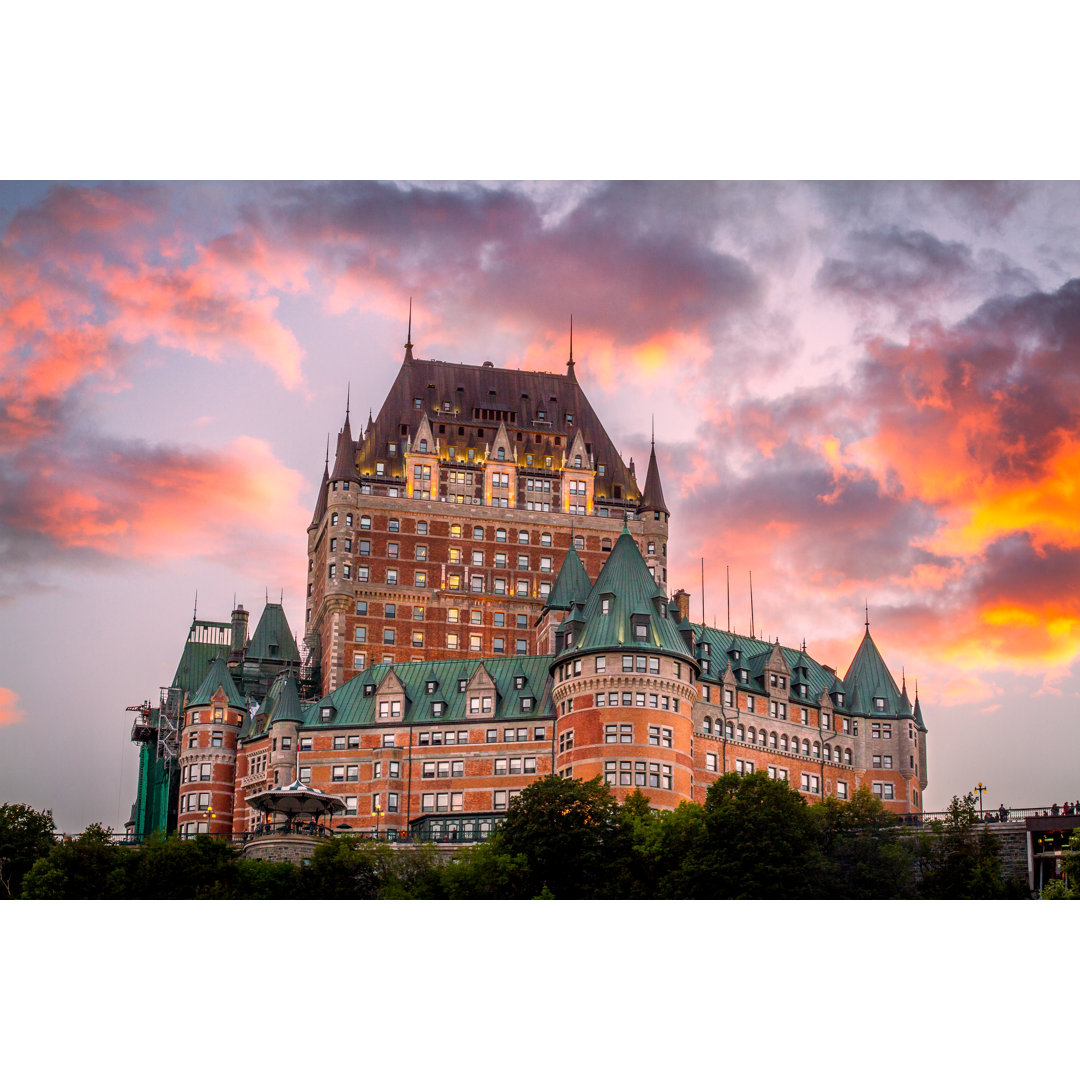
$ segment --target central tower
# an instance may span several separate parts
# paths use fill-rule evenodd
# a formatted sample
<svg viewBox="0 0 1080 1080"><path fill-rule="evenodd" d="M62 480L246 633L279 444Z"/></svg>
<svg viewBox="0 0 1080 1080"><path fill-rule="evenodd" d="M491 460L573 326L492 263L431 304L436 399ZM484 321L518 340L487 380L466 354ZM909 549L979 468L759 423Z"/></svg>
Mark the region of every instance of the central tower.
<svg viewBox="0 0 1080 1080"><path fill-rule="evenodd" d="M308 538L309 558L305 634L310 663L317 663L323 693L328 693L373 663L537 653L536 625L568 547L574 546L590 579L599 575L624 525L637 536L657 586L666 588L668 516L653 450L644 491L638 488L633 461L625 464L578 383L572 353L565 375L415 359L409 340L402 365L381 408L353 439L348 406L331 470L328 457Z"/></svg>

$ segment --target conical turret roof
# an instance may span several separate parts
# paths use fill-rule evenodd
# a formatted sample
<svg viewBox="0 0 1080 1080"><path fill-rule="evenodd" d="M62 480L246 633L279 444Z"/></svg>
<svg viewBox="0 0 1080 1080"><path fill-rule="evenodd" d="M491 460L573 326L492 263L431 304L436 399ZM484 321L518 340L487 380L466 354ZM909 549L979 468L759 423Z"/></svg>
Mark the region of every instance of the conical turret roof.
<svg viewBox="0 0 1080 1080"><path fill-rule="evenodd" d="M205 678L189 701L187 706L198 705L209 705L220 687L226 695L230 706L246 711L246 704L226 666L224 658L219 654L212 662Z"/></svg>
<svg viewBox="0 0 1080 1080"><path fill-rule="evenodd" d="M575 601L584 603L593 587L575 547L571 545L567 552L554 585L545 603L546 609L569 610Z"/></svg>
<svg viewBox="0 0 1080 1080"><path fill-rule="evenodd" d="M641 510L653 510L669 514L662 490L655 451L655 442L651 449L646 479L640 506Z"/></svg>
<svg viewBox="0 0 1080 1080"><path fill-rule="evenodd" d="M317 525L325 515L327 507L327 493L330 480L327 461L321 481L317 500L312 520L312 525Z"/></svg>
<svg viewBox="0 0 1080 1080"><path fill-rule="evenodd" d="M569 652L611 648L659 650L694 660L692 651L669 615L666 595L654 579L629 531L624 528L582 608L583 628L575 637ZM634 629L643 620L646 625L645 638L638 637Z"/></svg>
<svg viewBox="0 0 1080 1080"><path fill-rule="evenodd" d="M847 704L850 711L865 715L884 712L897 715L901 707L901 694L871 636L868 625L863 639L844 677L844 681L849 697ZM884 698L885 710L873 708L873 698Z"/></svg>
<svg viewBox="0 0 1080 1080"><path fill-rule="evenodd" d="M924 722L920 701L916 690L914 706L914 721L917 728L925 733L927 729Z"/></svg>
<svg viewBox="0 0 1080 1080"><path fill-rule="evenodd" d="M356 476L355 464L356 447L352 437L349 416L349 409L347 404L344 424L338 435L334 469L328 478L333 481L350 480Z"/></svg>
<svg viewBox="0 0 1080 1080"><path fill-rule="evenodd" d="M301 722L302 714L298 691L294 679L290 676L283 674L276 679L259 713L268 712L268 722L286 721Z"/></svg>

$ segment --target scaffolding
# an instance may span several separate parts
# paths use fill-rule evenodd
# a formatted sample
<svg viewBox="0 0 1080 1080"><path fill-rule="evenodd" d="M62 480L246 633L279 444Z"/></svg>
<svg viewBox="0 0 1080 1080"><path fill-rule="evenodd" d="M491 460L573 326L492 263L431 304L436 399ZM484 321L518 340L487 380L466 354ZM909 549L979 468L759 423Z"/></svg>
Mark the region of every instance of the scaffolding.
<svg viewBox="0 0 1080 1080"><path fill-rule="evenodd" d="M158 712L157 743L158 757L168 765L180 756L180 732L183 718L184 692L180 687L160 687L160 703Z"/></svg>

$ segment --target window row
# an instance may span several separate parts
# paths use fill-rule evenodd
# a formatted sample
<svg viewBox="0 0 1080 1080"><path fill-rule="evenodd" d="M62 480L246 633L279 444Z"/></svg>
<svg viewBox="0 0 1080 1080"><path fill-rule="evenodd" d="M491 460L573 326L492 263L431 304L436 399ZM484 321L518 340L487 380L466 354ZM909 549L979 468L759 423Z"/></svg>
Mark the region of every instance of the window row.
<svg viewBox="0 0 1080 1080"><path fill-rule="evenodd" d="M537 757L515 757L513 758L502 758L494 760L494 775L536 774L537 769Z"/></svg>
<svg viewBox="0 0 1080 1080"><path fill-rule="evenodd" d="M181 782L186 783L200 781L208 781L212 779L212 765L208 762L198 763L187 766L182 769Z"/></svg>
<svg viewBox="0 0 1080 1080"><path fill-rule="evenodd" d="M681 712L681 703L679 698L651 693L622 691L622 692L596 693L596 708L623 706L642 708L658 709L677 712Z"/></svg>
<svg viewBox="0 0 1080 1080"><path fill-rule="evenodd" d="M667 764L639 761L605 761L604 778L606 783L611 786L654 788L665 790L673 790L673 767Z"/></svg>

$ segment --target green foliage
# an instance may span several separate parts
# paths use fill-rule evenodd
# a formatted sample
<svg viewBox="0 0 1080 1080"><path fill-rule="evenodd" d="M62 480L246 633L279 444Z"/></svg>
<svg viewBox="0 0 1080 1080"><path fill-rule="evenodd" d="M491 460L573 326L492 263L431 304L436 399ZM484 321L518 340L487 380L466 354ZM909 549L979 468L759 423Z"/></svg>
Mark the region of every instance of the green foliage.
<svg viewBox="0 0 1080 1080"><path fill-rule="evenodd" d="M1064 880L1053 880L1044 887L1040 894L1040 899L1071 900L1080 899L1080 830L1076 830L1071 835L1068 843L1064 850Z"/></svg>
<svg viewBox="0 0 1080 1080"><path fill-rule="evenodd" d="M433 845L419 845L394 849L391 845L353 836L337 836L316 845L312 856L299 871L298 887L300 896L312 899L437 899L445 895L440 856Z"/></svg>
<svg viewBox="0 0 1080 1080"><path fill-rule="evenodd" d="M67 838L53 846L46 855L37 861L25 876L23 884L23 897L29 899L123 899L126 894L125 871L133 852L111 842L111 831L97 822L88 826L78 838Z"/></svg>
<svg viewBox="0 0 1080 1080"><path fill-rule="evenodd" d="M838 899L898 899L914 896L912 846L906 834L897 830L897 819L868 788L858 788L848 801L829 797L811 808L811 814L818 820L819 844L828 868L822 887L822 896Z"/></svg>
<svg viewBox="0 0 1080 1080"><path fill-rule="evenodd" d="M39 812L24 804L6 804L0 805L0 899L18 899L21 895L24 877L38 859L46 855L56 842L54 836L55 826L50 812Z"/></svg>
<svg viewBox="0 0 1080 1080"><path fill-rule="evenodd" d="M512 801L502 824L489 842L497 854L525 857L526 872L515 883L518 890L512 898L524 899L536 896L546 888L559 899L586 899L612 896L609 864L620 855L618 802L606 784L598 777L584 782L551 775L533 782Z"/></svg>
<svg viewBox="0 0 1080 1080"><path fill-rule="evenodd" d="M950 803L946 820L932 822L930 837L924 841L919 857L921 871L918 894L925 899L994 899L1017 898L1026 895L1026 890L1018 883L1004 881L998 840L985 825L980 824L975 795L969 793L962 797L954 796Z"/></svg>
<svg viewBox="0 0 1080 1080"><path fill-rule="evenodd" d="M825 872L825 861L818 848L818 826L808 804L783 781L772 779L760 771L744 776L727 772L708 789L705 806L706 848L695 852L696 881L692 895L696 898L731 899L801 899L821 895L820 882Z"/></svg>

